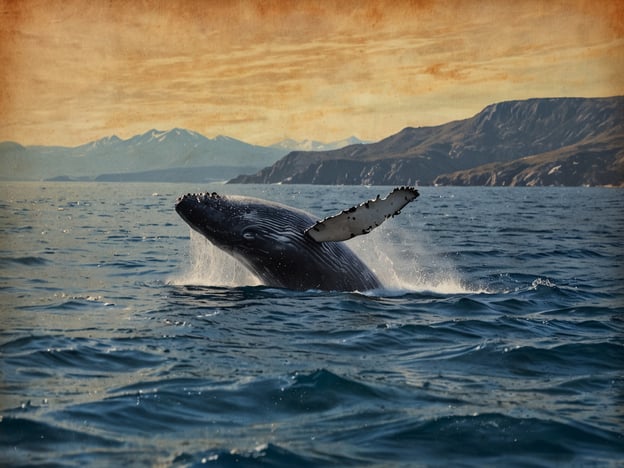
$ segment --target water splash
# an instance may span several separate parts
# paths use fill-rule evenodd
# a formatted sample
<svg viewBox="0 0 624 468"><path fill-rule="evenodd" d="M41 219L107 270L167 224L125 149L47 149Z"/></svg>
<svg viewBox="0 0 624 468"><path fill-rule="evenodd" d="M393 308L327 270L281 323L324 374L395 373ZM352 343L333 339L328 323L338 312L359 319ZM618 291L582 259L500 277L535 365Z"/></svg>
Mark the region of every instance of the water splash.
<svg viewBox="0 0 624 468"><path fill-rule="evenodd" d="M189 251L190 263L188 271L170 281L172 284L183 285L190 285L231 287L261 285L261 283L251 272L235 259L212 244L202 235L190 229L190 247Z"/></svg>
<svg viewBox="0 0 624 468"><path fill-rule="evenodd" d="M414 245L413 241L407 242L405 234L400 230L378 229L365 236L361 236L348 242L349 247L374 271L384 285L384 291L393 292L418 292L425 291L443 294L456 294L482 292L473 290L465 286L451 262L427 251L426 245ZM191 230L189 255L190 263L188 271L170 281L171 284L229 287L250 286L263 284L238 261L215 246L200 234Z"/></svg>
<svg viewBox="0 0 624 468"><path fill-rule="evenodd" d="M556 288L557 286L547 278L546 279L539 277L534 280L529 288L529 290L537 290L540 286L548 288Z"/></svg>
<svg viewBox="0 0 624 468"><path fill-rule="evenodd" d="M357 254L376 274L384 285L386 290L403 292L420 292L424 291L445 294L456 294L480 292L466 286L451 261L429 251L425 244L416 243L412 240L407 241L406 233L400 229L388 229L384 226L368 234L349 241L349 245Z"/></svg>

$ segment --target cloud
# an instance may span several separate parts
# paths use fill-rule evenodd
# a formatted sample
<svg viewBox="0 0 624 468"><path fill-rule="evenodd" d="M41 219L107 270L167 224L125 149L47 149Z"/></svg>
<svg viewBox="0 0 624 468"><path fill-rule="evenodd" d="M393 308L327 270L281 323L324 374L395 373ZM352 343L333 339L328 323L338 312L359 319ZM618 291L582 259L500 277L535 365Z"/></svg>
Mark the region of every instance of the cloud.
<svg viewBox="0 0 624 468"><path fill-rule="evenodd" d="M429 125L469 116L493 101L551 95L622 95L621 69L624 62L623 9L620 1L562 1L528 0L512 3L443 0L435 1L383 0L300 1L276 0L202 1L198 0L130 2L125 1L91 2L84 0L4 0L1 17L0 58L5 66L0 76L0 140L10 139L29 144L77 144L112 133L126 137L152 127L188 127L210 135L224 133L257 143L271 143L284 136L333 140L355 133L364 138L378 139L409 125Z"/></svg>

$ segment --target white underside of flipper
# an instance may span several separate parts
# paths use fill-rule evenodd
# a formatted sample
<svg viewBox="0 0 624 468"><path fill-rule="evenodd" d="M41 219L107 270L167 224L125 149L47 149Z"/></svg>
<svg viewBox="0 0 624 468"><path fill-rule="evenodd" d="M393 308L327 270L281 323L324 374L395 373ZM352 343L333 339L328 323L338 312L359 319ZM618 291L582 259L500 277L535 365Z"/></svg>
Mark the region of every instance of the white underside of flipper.
<svg viewBox="0 0 624 468"><path fill-rule="evenodd" d="M398 214L403 207L420 195L414 187L395 188L386 198L381 199L378 194L376 199L370 200L318 222L305 231L310 237L318 242L337 241L344 241L359 235L366 234L382 224L385 220Z"/></svg>

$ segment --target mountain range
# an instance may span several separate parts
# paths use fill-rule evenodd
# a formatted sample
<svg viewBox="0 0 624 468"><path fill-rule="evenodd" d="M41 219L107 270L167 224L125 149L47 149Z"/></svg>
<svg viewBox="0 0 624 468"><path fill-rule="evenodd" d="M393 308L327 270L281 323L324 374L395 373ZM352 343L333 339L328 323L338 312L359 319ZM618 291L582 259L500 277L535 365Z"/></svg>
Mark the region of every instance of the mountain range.
<svg viewBox="0 0 624 468"><path fill-rule="evenodd" d="M153 129L125 140L114 135L76 147L44 146L23 146L14 142L0 142L1 180L75 180L201 182L228 180L232 183L278 183L400 185L599 185L624 186L624 96L607 98L545 98L503 102L487 106L473 117L430 127L409 127L376 143L366 143L354 137L331 143L285 140L268 147L254 145L226 136L218 136L211 139L193 131L177 128L165 131Z"/></svg>
<svg viewBox="0 0 624 468"><path fill-rule="evenodd" d="M333 149L360 141L354 137L330 143L307 140L285 140L268 147L254 145L226 136L220 136L210 139L196 132L184 129L176 128L165 131L153 129L125 140L113 135L76 147L48 146L25 146L12 142L0 142L0 159L3 169L0 180L75 180L200 182L230 179L242 173L251 173L271 164L293 149L313 149L322 150Z"/></svg>
<svg viewBox="0 0 624 468"><path fill-rule="evenodd" d="M0 158L3 168L2 178L24 180L57 179L142 180L141 175L149 179L156 175L156 180L167 180L180 170L203 180L223 180L245 171L254 170L271 164L285 154L283 150L253 145L227 136L218 136L212 139L190 130L176 128L166 131L152 129L145 133L123 140L114 135L76 147L40 146L23 146L13 142L0 142Z"/></svg>
<svg viewBox="0 0 624 468"><path fill-rule="evenodd" d="M293 151L272 165L252 175L240 176L229 182L236 183L285 183L395 185L415 184L424 185L611 185L624 186L624 96L607 98L544 98L502 102L488 106L471 118L431 127L407 128L376 143L350 145L337 150L311 152Z"/></svg>

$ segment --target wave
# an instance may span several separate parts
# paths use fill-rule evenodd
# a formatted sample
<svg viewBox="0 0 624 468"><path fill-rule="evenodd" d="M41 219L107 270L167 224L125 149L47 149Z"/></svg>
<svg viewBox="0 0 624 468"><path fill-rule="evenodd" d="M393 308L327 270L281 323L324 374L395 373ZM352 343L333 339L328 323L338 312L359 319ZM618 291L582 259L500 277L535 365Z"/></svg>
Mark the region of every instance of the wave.
<svg viewBox="0 0 624 468"><path fill-rule="evenodd" d="M172 462L174 466L184 466L192 468L198 468L212 465L223 466L254 466L277 467L310 467L325 466L329 463L343 462L347 465L349 461L347 457L328 456L324 457L317 455L301 455L271 443L264 443L250 449L215 449L194 453L183 453L175 457Z"/></svg>
<svg viewBox="0 0 624 468"><path fill-rule="evenodd" d="M52 375L60 371L69 372L75 377L96 377L118 372L133 372L140 369L157 365L163 362L165 358L157 354L135 349L124 349L121 343L117 346L104 346L93 340L82 338L61 337L54 335L23 337L8 341L0 346L4 362L8 365L22 368L38 369L40 374ZM137 346L135 341L132 346Z"/></svg>
<svg viewBox="0 0 624 468"><path fill-rule="evenodd" d="M0 257L0 266L8 267L12 265L37 266L42 266L51 263L48 259L38 256L24 256L20 257Z"/></svg>
<svg viewBox="0 0 624 468"><path fill-rule="evenodd" d="M124 445L123 441L119 441L112 438L92 434L87 430L79 430L69 429L56 424L52 424L21 417L3 416L0 420L0 463L4 466L76 466L81 464L80 459L84 462L90 458L89 453L96 454L105 451L115 451Z"/></svg>
<svg viewBox="0 0 624 468"><path fill-rule="evenodd" d="M285 378L269 379L258 378L245 384L223 381L216 383L200 379L164 380L138 383L112 391L113 394L102 400L74 405L64 410L58 417L78 421L87 420L104 430L130 434L140 434L145 426L169 432L191 425L204 427L208 424L212 426L242 427L252 423L260 423L268 417L275 421L283 420L299 414L325 413L335 408L341 410L350 405L356 405L363 401L384 400L385 396L380 390L354 380L339 376L329 371L321 369L310 373L294 373ZM206 415L211 415L210 421L206 421Z"/></svg>
<svg viewBox="0 0 624 468"><path fill-rule="evenodd" d="M48 300L41 304L31 304L16 306L17 310L46 311L72 311L89 310L95 307L107 307L114 306L114 303L106 301L102 296L96 295L69 295L63 292L59 293L57 292Z"/></svg>
<svg viewBox="0 0 624 468"><path fill-rule="evenodd" d="M362 448L358 452L359 456L379 459L380 452L397 459L419 459L436 460L436 463L495 464L507 463L540 466L549 466L553 463L587 462L599 459L601 454L610 454L614 450L624 454L619 433L584 424L542 419L535 417L517 417L494 412L480 414L476 413L464 415L446 415L430 418L411 417L369 426L365 431L355 427L329 435Z"/></svg>

